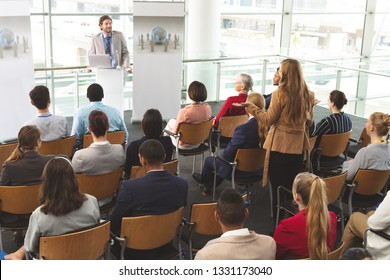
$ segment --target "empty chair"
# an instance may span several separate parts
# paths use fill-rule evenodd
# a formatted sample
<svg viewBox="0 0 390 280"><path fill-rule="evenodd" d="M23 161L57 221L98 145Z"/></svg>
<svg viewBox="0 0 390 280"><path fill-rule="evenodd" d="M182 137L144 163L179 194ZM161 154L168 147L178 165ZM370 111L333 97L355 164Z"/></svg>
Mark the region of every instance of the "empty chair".
<svg viewBox="0 0 390 280"><path fill-rule="evenodd" d="M359 149L365 147L369 144L370 144L371 140L368 134L367 133L365 126L362 131L358 140L350 138L349 140L349 144L347 154L348 157L354 158L356 154Z"/></svg>
<svg viewBox="0 0 390 280"><path fill-rule="evenodd" d="M41 146L39 147L38 152L43 155L65 155L69 158L72 158L74 152L76 140L76 136L72 136L65 138L46 142L44 141L41 142Z"/></svg>
<svg viewBox="0 0 390 280"><path fill-rule="evenodd" d="M350 136L352 131L347 132L338 134L326 134L321 136L321 138L317 138L317 141L319 141L318 147L315 148L315 153L313 157L313 162L312 162L315 175L316 174L326 174L328 173L333 174L334 171L339 169L347 158L346 154L348 149L349 141Z"/></svg>
<svg viewBox="0 0 390 280"><path fill-rule="evenodd" d="M121 131L111 131L107 132L107 141L111 143L112 144L119 144L124 145L125 143L125 131L123 130L119 130ZM84 135L83 144L83 148L89 147L91 143L93 143L92 135L90 134L86 134Z"/></svg>
<svg viewBox="0 0 390 280"><path fill-rule="evenodd" d="M39 248L39 259L50 260L95 260L101 257L108 259L110 248L110 222L106 221L95 226L70 233L54 236L44 236L40 237Z"/></svg>
<svg viewBox="0 0 390 280"><path fill-rule="evenodd" d="M150 215L134 217L126 217L122 218L120 237L111 234L119 243L121 248L120 259L125 259L125 252L126 248L138 250L150 250L159 248L172 242L176 237L180 229L184 210L184 206L173 212L167 214L157 215ZM159 252L157 257L156 255L153 259L172 259L178 255L178 251L172 246L164 247L164 251Z"/></svg>

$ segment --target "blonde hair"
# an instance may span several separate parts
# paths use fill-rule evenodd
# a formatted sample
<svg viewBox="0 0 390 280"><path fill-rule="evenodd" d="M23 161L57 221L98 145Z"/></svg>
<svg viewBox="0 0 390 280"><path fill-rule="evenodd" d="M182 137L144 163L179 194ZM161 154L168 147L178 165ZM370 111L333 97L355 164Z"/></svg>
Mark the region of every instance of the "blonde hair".
<svg viewBox="0 0 390 280"><path fill-rule="evenodd" d="M387 135L389 133L390 119L390 115L388 114L383 113L379 112L375 112L370 115L369 119L371 123L375 128L378 135L382 137Z"/></svg>
<svg viewBox="0 0 390 280"><path fill-rule="evenodd" d="M248 74L243 73L239 73L237 79L241 84L244 88L244 91L248 93L250 91L252 91L253 85L253 81L252 77Z"/></svg>
<svg viewBox="0 0 390 280"><path fill-rule="evenodd" d="M247 102L250 102L259 108L259 109L264 110L265 106L265 100L263 96L261 94L253 92L254 93L250 93L247 98ZM266 138L267 132L267 128L264 124L264 123L258 121L258 132L260 140L259 146L262 147L263 144Z"/></svg>
<svg viewBox="0 0 390 280"><path fill-rule="evenodd" d="M38 146L40 139L40 132L36 125L28 125L23 127L19 130L18 137L18 143L15 149L6 161L16 161L21 158L22 154L27 150L33 150Z"/></svg>
<svg viewBox="0 0 390 280"><path fill-rule="evenodd" d="M282 98L287 98L286 105L287 119L291 121L292 124L296 124L305 121L307 118L307 114L310 110L310 105L309 90L307 85L304 79L303 73L301 65L298 60L292 59L286 59L281 62L280 69L280 73L281 77L279 85L279 89L283 92Z"/></svg>
<svg viewBox="0 0 390 280"><path fill-rule="evenodd" d="M302 202L306 207L306 226L308 241L308 250L310 259L319 260L323 260L327 259L328 249L327 240L328 234L330 231L330 218L328 208L328 204L326 192L326 183L319 177L313 174L305 172L297 175L293 183L292 189L294 194L299 194L302 200Z"/></svg>

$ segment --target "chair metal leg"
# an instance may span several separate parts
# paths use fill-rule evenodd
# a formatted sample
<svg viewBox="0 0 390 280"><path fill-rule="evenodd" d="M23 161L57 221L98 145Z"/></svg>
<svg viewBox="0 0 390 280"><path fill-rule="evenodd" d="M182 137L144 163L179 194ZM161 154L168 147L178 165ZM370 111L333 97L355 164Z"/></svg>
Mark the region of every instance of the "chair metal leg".
<svg viewBox="0 0 390 280"><path fill-rule="evenodd" d="M213 201L215 200L216 186L216 179L217 175L216 168L216 156L214 156L214 162L213 160L214 168L214 173L213 188Z"/></svg>
<svg viewBox="0 0 390 280"><path fill-rule="evenodd" d="M193 157L192 173L193 175L195 171L196 156L195 154Z"/></svg>
<svg viewBox="0 0 390 280"><path fill-rule="evenodd" d="M272 186L269 180L268 179L267 186L269 190L270 198L270 215L272 219L274 216L273 200L272 187Z"/></svg>

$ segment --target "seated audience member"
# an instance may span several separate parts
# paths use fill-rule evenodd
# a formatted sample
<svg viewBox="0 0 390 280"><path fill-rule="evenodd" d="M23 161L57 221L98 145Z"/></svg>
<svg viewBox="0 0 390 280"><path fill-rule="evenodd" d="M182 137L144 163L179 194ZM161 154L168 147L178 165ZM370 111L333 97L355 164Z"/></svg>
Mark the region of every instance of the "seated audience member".
<svg viewBox="0 0 390 280"><path fill-rule="evenodd" d="M111 172L123 166L125 159L124 150L121 144L112 144L108 142L106 137L109 126L107 115L103 111L93 110L89 116L89 124L88 129L91 133L93 139L93 143L89 147L76 151L72 159L72 165L75 173L82 173L88 175L99 175ZM99 200L99 205L104 205L112 200L112 196Z"/></svg>
<svg viewBox="0 0 390 280"><path fill-rule="evenodd" d="M192 100L191 104L186 106L179 110L176 120L172 119L169 121L165 129L175 134L177 134L180 123L189 123L196 124L208 121L211 117L211 109L210 105L204 102L207 98L207 90L204 84L197 81L193 81L188 88L188 97ZM197 148L201 143L193 145L179 141L179 149L190 149ZM176 139L172 136L172 141L173 145L177 146Z"/></svg>
<svg viewBox="0 0 390 280"><path fill-rule="evenodd" d="M221 227L223 234L219 237L208 242L196 255L195 260L270 260L275 259L276 245L272 237L258 234L243 227L244 223L249 213L247 209L240 193L236 190L229 188L223 191L218 201L214 217Z"/></svg>
<svg viewBox="0 0 390 280"><path fill-rule="evenodd" d="M83 194L79 192L78 184L69 160L63 157L55 157L48 162L42 174L42 182L40 198L41 205L31 215L23 246L17 251L5 256L5 259L23 259L25 255L25 251L38 255L39 253L39 237L44 236L59 235L84 228L99 223L100 216L98 204L96 198L87 194Z"/></svg>
<svg viewBox="0 0 390 280"><path fill-rule="evenodd" d="M273 85L275 86L279 86L280 78L279 70L280 68L278 67L275 72L272 81L273 79ZM269 110L268 109L270 105L272 96L272 92L269 94L264 94L263 96L265 99L265 110Z"/></svg>
<svg viewBox="0 0 390 280"><path fill-rule="evenodd" d="M124 130L126 134L126 142L128 138L128 133L121 112L115 108L101 103L104 96L103 88L98 83L92 83L87 89L87 97L91 104L79 108L74 117L73 120L71 135L76 135L76 147L82 148L83 139L84 135L88 133L88 119L90 112L94 110L98 110L102 111L107 115L109 122L109 127L108 131L115 131Z"/></svg>
<svg viewBox="0 0 390 280"><path fill-rule="evenodd" d="M163 145L158 140L150 139L142 143L139 150L140 162L147 172L145 176L135 179L126 180L120 190L114 210L111 217L111 231L119 236L123 217L129 217L149 215L157 215L170 213L187 204L187 199L188 185L187 181L179 177L173 175L163 169L163 161L165 157L165 153ZM143 251L139 250L134 251L130 250L126 250L125 254L126 258L147 259L154 259L156 254L160 249Z"/></svg>
<svg viewBox="0 0 390 280"><path fill-rule="evenodd" d="M143 137L137 140L132 141L127 147L126 152L126 157L125 166L124 170L126 179L130 178L132 166L140 166L141 164L139 158L139 148L142 143L149 139L154 139L159 141L164 147L166 155L164 162L171 161L172 157L173 148L170 136L163 136L162 120L162 116L160 112L156 109L148 109L144 114L141 123L144 135Z"/></svg>
<svg viewBox="0 0 390 280"><path fill-rule="evenodd" d="M280 221L273 236L277 246L276 259L297 259L308 258L316 260L323 260L327 258L328 252L332 250L335 244L337 227L337 219L335 213L328 211L328 207L325 182L316 175L309 173L299 173L296 177L293 183L292 191L294 200L299 208L299 212L294 216Z"/></svg>
<svg viewBox="0 0 390 280"><path fill-rule="evenodd" d="M23 125L36 125L40 131L42 141L51 141L59 139L64 138L68 135L67 128L67 121L65 117L51 114L49 110L50 103L51 103L49 91L47 87L42 85L38 85L33 88L29 94L31 100L31 104L37 108L37 116L33 119L28 121Z"/></svg>
<svg viewBox="0 0 390 280"><path fill-rule="evenodd" d="M257 148L264 143L267 131L266 127L258 122L252 115L248 114L249 117L246 123L238 126L235 130L233 136L223 154L223 158L228 161L233 162L238 149L244 149ZM203 167L202 174L194 173L193 176L196 181L201 184L202 194L204 195L208 195L213 186L214 178L214 157L210 156L205 159L205 162ZM216 185L221 184L224 179L230 179L232 170L231 165L217 158L216 164L217 172L217 178ZM264 109L265 102L263 96L258 93L252 93L248 95L247 101L252 103L262 109ZM253 175L254 174L248 174L244 172L236 171L236 177L240 178Z"/></svg>
<svg viewBox="0 0 390 280"><path fill-rule="evenodd" d="M72 165L75 173L82 173L88 175L98 175L108 173L114 171L124 164L125 160L124 151L122 145L118 144L112 144L108 142L106 137L109 126L109 122L107 116L103 111L93 110L89 116L89 122L88 129L91 133L94 142L87 148L76 151L72 159Z"/></svg>
<svg viewBox="0 0 390 280"><path fill-rule="evenodd" d="M375 212L371 211L367 214L359 212L354 212L351 216L345 228L342 239L344 242L344 250L345 250L351 247L361 247L365 230L368 228L378 231L382 231L390 236L390 191L389 191L382 202L376 210ZM367 242L366 247L371 254L377 259L384 260L390 260L390 243L389 241L374 233L369 231L367 234Z"/></svg>
<svg viewBox="0 0 390 280"><path fill-rule="evenodd" d="M347 100L345 94L338 90L333 90L329 96L328 102L328 106L332 113L330 116L323 118L316 126L313 135L317 135L319 136L325 134L338 134L347 132L352 129L352 121L348 115L341 111L343 106L347 104Z"/></svg>
<svg viewBox="0 0 390 280"><path fill-rule="evenodd" d="M357 153L354 159L344 162L343 166L343 170L348 172L346 181L352 181L359 168L360 169L386 170L390 169L390 146L387 140L385 140L389 132L390 120L390 115L379 112L375 112L368 118L365 126L367 133L370 137L371 143L366 147L361 148Z"/></svg>
<svg viewBox="0 0 390 280"><path fill-rule="evenodd" d="M0 185L32 185L41 182L41 178L42 172L46 164L53 156L49 155L43 156L37 152L41 142L39 129L34 125L23 126L19 131L18 136L18 143L16 148L7 160L3 164L3 169L0 178Z"/></svg>
<svg viewBox="0 0 390 280"><path fill-rule="evenodd" d="M357 247L353 247L348 249L341 255L340 260L373 260L374 258L367 249Z"/></svg>
<svg viewBox="0 0 390 280"><path fill-rule="evenodd" d="M233 106L233 103L242 103L246 101L249 91L252 91L253 85L253 81L250 75L243 73L239 73L234 84L234 90L238 92L238 96L231 96L227 98L216 117L213 124L214 127L217 127L219 122L219 118L226 116L244 115L247 113L243 107Z"/></svg>

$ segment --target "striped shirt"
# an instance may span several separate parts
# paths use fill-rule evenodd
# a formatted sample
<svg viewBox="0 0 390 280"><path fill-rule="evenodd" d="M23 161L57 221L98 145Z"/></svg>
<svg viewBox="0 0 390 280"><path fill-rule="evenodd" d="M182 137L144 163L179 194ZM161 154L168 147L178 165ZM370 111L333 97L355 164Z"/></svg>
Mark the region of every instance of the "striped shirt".
<svg viewBox="0 0 390 280"><path fill-rule="evenodd" d="M351 130L352 128L352 122L348 115L344 114L344 112L339 112L341 113L335 113L322 119L316 126L316 128L314 132L313 131L313 135L334 134L338 134L347 132Z"/></svg>

